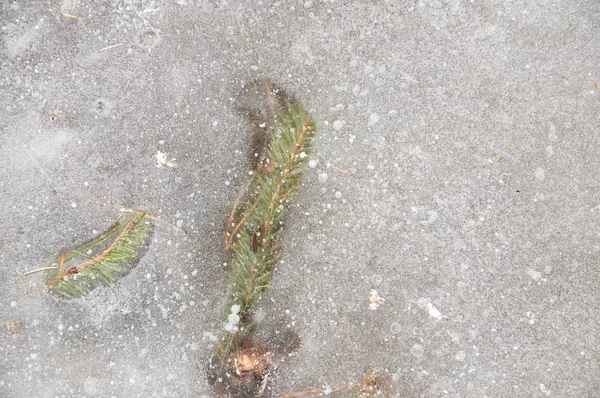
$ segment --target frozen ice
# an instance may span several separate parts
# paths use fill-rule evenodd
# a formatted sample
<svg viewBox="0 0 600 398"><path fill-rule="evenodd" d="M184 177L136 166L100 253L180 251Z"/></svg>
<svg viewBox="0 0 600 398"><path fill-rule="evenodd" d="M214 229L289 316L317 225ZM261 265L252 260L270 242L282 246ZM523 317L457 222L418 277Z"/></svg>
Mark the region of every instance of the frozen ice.
<svg viewBox="0 0 600 398"><path fill-rule="evenodd" d="M411 355L412 355L417 358L421 358L422 357L424 353L424 349L422 345L418 344L414 344L411 348L410 351Z"/></svg>
<svg viewBox="0 0 600 398"><path fill-rule="evenodd" d="M378 114L374 113L369 116L369 125L374 125L378 123L380 119Z"/></svg>
<svg viewBox="0 0 600 398"><path fill-rule="evenodd" d="M599 94L589 95L600 75L591 68L600 33L594 26L598 0L523 2L488 2L481 8L460 0L421 1L390 13L391 0L373 2L366 7L342 0L272 1L255 8L255 0L210 2L176 1L79 2L70 0L48 11L42 2L22 1L0 8L1 60L0 96L3 173L0 179L0 264L7 265L2 280L0 397L214 397L206 381L209 358L218 353L218 344L241 324L238 317L252 316L268 351L285 331L296 333L302 341L290 361L273 350L272 396L325 386L361 385L368 365L382 370L382 397L414 392L423 396L534 395L549 387L560 396L595 396L596 377L591 356L599 343L590 331L599 321L594 289L600 244L596 220L600 212L598 118ZM254 314L232 308L230 267L235 255L224 250L223 228L232 214L231 237L246 235L235 227L245 215L231 208L252 198L246 184L269 176L252 170L251 145L261 144L259 132L271 131L273 109L260 93L249 110L240 108L240 88L264 87L263 76L301 102L318 128L310 147L298 148L296 161L308 163L277 240L279 253L273 278ZM65 249L72 248L108 230L121 210L144 210L166 222L153 221L153 236L140 259L113 283L74 300L58 299L43 289L47 273L21 274L50 264ZM442 38L470 37L446 51ZM548 348L560 346L560 371ZM12 320L23 326L8 336ZM173 157L181 167L168 169ZM378 289L372 301L368 290ZM398 381L388 385L392 372ZM338 360L351 353L352 361Z"/></svg>
<svg viewBox="0 0 600 398"><path fill-rule="evenodd" d="M457 352L455 356L455 360L460 361L464 361L466 358L466 352L464 350L460 350L462 351Z"/></svg>
<svg viewBox="0 0 600 398"><path fill-rule="evenodd" d="M318 177L318 182L322 184L327 182L329 177L327 173L320 173Z"/></svg>
<svg viewBox="0 0 600 398"><path fill-rule="evenodd" d="M527 269L527 273L533 280L537 281L541 279L542 277L542 273L536 270L529 268Z"/></svg>
<svg viewBox="0 0 600 398"><path fill-rule="evenodd" d="M441 320L443 317L439 310L435 307L434 308L433 304L430 302L427 303L428 312L429 316L430 316L436 319Z"/></svg>
<svg viewBox="0 0 600 398"><path fill-rule="evenodd" d="M535 178L540 181L543 181L545 178L545 170L542 168L537 168L535 171Z"/></svg>
<svg viewBox="0 0 600 398"><path fill-rule="evenodd" d="M382 283L383 279L381 275L373 275L371 279L371 280L375 286L377 286Z"/></svg>
<svg viewBox="0 0 600 398"><path fill-rule="evenodd" d="M240 316L236 313L231 313L228 317L228 322L232 324L236 324L239 322L240 318Z"/></svg>

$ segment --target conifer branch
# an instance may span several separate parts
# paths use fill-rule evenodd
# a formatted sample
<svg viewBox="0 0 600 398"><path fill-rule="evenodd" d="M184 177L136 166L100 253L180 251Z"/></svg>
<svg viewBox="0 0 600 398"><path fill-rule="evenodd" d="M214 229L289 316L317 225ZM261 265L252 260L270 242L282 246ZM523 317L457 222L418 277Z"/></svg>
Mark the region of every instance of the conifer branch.
<svg viewBox="0 0 600 398"><path fill-rule="evenodd" d="M255 128L254 144L260 144L255 152L253 176L242 193L236 200L227 222L225 237L225 248L232 253L230 287L225 315L227 332L218 344L218 354L220 365L219 375L223 375L232 382L239 382L247 391L250 385L259 386L265 374L272 365L266 350L261 350L252 336L254 321L254 311L265 289L269 287L279 253L278 238L283 226L283 218L290 201L301 182L302 171L309 159L310 145L315 133L314 124L300 103L272 86L268 80L256 92L262 91L264 97L250 102L264 104L262 109L251 109L248 114ZM224 378L218 375L217 380Z"/></svg>
<svg viewBox="0 0 600 398"><path fill-rule="evenodd" d="M152 227L150 223L142 221L148 218L146 213L135 211L126 216L121 215L113 227L99 237L72 250L63 252L60 257L53 260L49 266L24 273L28 275L42 271L52 271L46 284L47 289L70 299L91 289L100 281L107 285L116 279L117 275L126 271L126 264L131 263L139 257L140 249L147 241L150 236Z"/></svg>

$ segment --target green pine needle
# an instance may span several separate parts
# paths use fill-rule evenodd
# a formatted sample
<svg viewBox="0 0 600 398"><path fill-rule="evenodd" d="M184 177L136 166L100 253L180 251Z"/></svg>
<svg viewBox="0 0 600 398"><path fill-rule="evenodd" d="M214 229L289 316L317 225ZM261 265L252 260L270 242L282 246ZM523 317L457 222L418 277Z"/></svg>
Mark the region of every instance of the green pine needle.
<svg viewBox="0 0 600 398"><path fill-rule="evenodd" d="M269 91L270 86L267 81L267 94L270 105L277 99L277 106L271 106L272 116L272 125L270 131L258 131L268 135L268 144L261 156L248 190L248 198L242 206L243 210L236 222L230 217L226 239L226 246L233 253L230 289L226 317L231 313L230 308L234 305L239 306L240 321L236 332L228 334L224 339L221 355L235 351L253 325L252 315L265 289L269 287L279 252L278 237L282 229L282 221L290 200L299 186L303 169L309 160L310 146L315 134L315 127L309 115L298 101L288 97L283 92ZM238 206L236 201L234 212Z"/></svg>
<svg viewBox="0 0 600 398"><path fill-rule="evenodd" d="M119 217L115 225L99 237L70 251L65 251L62 255L54 258L49 266L41 270L53 270L50 274L46 285L49 290L67 298L72 298L80 295L90 290L100 282L108 285L116 279L121 274L128 270L127 264L131 263L139 257L141 247L146 243L151 233L152 225L145 221L146 214L141 212L134 212L125 217Z"/></svg>

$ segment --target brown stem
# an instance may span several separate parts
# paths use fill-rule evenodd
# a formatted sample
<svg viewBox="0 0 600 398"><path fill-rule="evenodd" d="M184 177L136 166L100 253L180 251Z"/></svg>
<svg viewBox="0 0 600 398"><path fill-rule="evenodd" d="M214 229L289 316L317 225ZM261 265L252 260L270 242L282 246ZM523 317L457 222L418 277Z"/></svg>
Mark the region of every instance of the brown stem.
<svg viewBox="0 0 600 398"><path fill-rule="evenodd" d="M52 267L47 267L41 268L34 270L29 271L24 273L23 276L29 275L35 273L47 270L52 270L59 269L59 267L55 266L50 266Z"/></svg>
<svg viewBox="0 0 600 398"><path fill-rule="evenodd" d="M236 213L236 209L241 199L246 193L254 180L254 175L246 185L244 189L238 196L235 201L230 215L228 219L227 224L225 235L225 243L226 251L228 251L238 230L246 221L247 215L242 218L231 232L229 231L233 222ZM248 215L251 211L246 212Z"/></svg>
<svg viewBox="0 0 600 398"><path fill-rule="evenodd" d="M287 164L281 177L280 182L277 186L275 192L269 205L269 210L265 219L263 225L268 225L268 214L275 204L278 198L284 182L289 173L292 166L298 149L302 144L307 131L310 124L310 122L305 122L302 131L293 147Z"/></svg>
<svg viewBox="0 0 600 398"><path fill-rule="evenodd" d="M249 297L253 289L253 280L257 269L259 264L257 260L255 260L252 268L250 276L248 282L245 294L243 301L244 305L244 307L247 307Z"/></svg>

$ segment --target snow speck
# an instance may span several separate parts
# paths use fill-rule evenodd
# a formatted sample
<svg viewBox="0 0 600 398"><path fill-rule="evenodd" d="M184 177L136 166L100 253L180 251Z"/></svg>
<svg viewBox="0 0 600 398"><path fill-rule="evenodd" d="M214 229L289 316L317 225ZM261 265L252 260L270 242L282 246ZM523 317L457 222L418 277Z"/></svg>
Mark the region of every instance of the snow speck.
<svg viewBox="0 0 600 398"><path fill-rule="evenodd" d="M232 324L237 324L240 320L240 316L236 313L231 313L228 317L228 322Z"/></svg>
<svg viewBox="0 0 600 398"><path fill-rule="evenodd" d="M428 218L427 222L430 224L434 222L438 219L438 212L435 210L430 210L428 211L427 212Z"/></svg>
<svg viewBox="0 0 600 398"><path fill-rule="evenodd" d="M339 199L342 198L342 192L338 191L336 191L335 194L335 198Z"/></svg>
<svg viewBox="0 0 600 398"><path fill-rule="evenodd" d="M427 305L428 310L428 314L432 317L438 320L440 320L444 317L437 308L435 308L431 302L428 302Z"/></svg>
<svg viewBox="0 0 600 398"><path fill-rule="evenodd" d="M374 125L378 123L380 119L379 115L375 113L374 113L369 116L369 125Z"/></svg>
<svg viewBox="0 0 600 398"><path fill-rule="evenodd" d="M424 353L424 349L422 345L418 344L414 344L410 350L411 355L412 355L417 358L421 358L422 357Z"/></svg>
<svg viewBox="0 0 600 398"><path fill-rule="evenodd" d="M64 325L63 324L59 324L58 326L58 330L61 331L65 330L64 329Z"/></svg>
<svg viewBox="0 0 600 398"><path fill-rule="evenodd" d="M333 122L333 127L334 129L339 131L340 130L343 128L343 122L339 120L337 120Z"/></svg>
<svg viewBox="0 0 600 398"><path fill-rule="evenodd" d="M305 1L304 3L304 7L307 8L311 8L312 6L312 1Z"/></svg>
<svg viewBox="0 0 600 398"><path fill-rule="evenodd" d="M428 298L420 297L417 301L417 305L422 308L428 307L427 306L430 301L430 299Z"/></svg>
<svg viewBox="0 0 600 398"><path fill-rule="evenodd" d="M390 331L392 334L396 334L400 333L401 329L401 325L398 323L395 322L390 325Z"/></svg>
<svg viewBox="0 0 600 398"><path fill-rule="evenodd" d="M379 275L374 275L371 279L374 285L377 286L382 283L383 278Z"/></svg>
<svg viewBox="0 0 600 398"><path fill-rule="evenodd" d="M77 207L77 203L76 202L72 202L71 205L72 208L76 208Z"/></svg>
<svg viewBox="0 0 600 398"><path fill-rule="evenodd" d="M11 307L16 307L17 303L16 301L13 301L10 303Z"/></svg>
<svg viewBox="0 0 600 398"><path fill-rule="evenodd" d="M545 170L542 168L537 168L535 171L535 178L540 181L543 181L545 178Z"/></svg>
<svg viewBox="0 0 600 398"><path fill-rule="evenodd" d="M239 313L241 308L240 309L240 305L232 305L231 308L231 313L233 314L237 314Z"/></svg>
<svg viewBox="0 0 600 398"><path fill-rule="evenodd" d="M312 159L308 162L308 166L313 169L317 167L317 161L315 159Z"/></svg>
<svg viewBox="0 0 600 398"><path fill-rule="evenodd" d="M527 273L533 280L538 281L542 278L542 273L538 271L528 268L527 271Z"/></svg>
<svg viewBox="0 0 600 398"><path fill-rule="evenodd" d="M324 184L322 183L326 183L328 180L328 174L326 173L320 173L318 177L318 182Z"/></svg>
<svg viewBox="0 0 600 398"><path fill-rule="evenodd" d="M455 360L460 361L464 361L466 358L466 352L462 350L455 355Z"/></svg>

